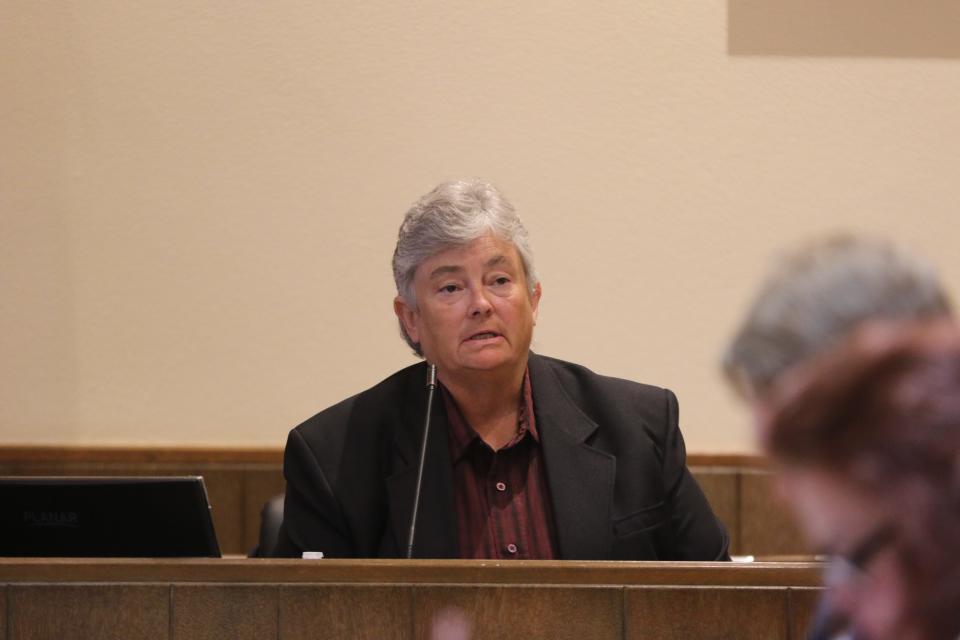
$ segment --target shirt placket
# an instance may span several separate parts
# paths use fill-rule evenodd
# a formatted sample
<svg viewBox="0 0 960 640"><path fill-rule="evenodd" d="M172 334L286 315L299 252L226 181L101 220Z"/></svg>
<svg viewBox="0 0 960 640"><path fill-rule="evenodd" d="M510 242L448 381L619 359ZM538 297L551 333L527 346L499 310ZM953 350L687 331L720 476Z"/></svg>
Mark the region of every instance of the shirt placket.
<svg viewBox="0 0 960 640"><path fill-rule="evenodd" d="M525 557L526 551L523 540L518 537L517 528L519 524L511 510L511 504L515 497L514 479L510 475L516 463L514 459L518 453L518 447L516 445L495 453L493 471L490 481L491 492L498 522L497 528L499 535L497 542L499 552L505 559L516 559Z"/></svg>

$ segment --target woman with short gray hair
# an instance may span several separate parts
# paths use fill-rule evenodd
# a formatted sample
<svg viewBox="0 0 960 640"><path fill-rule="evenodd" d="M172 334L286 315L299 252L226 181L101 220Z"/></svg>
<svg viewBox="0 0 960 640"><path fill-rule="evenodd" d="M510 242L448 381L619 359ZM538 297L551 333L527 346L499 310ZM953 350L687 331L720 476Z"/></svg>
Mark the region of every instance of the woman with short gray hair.
<svg viewBox="0 0 960 640"><path fill-rule="evenodd" d="M328 557L397 557L410 548L413 557L490 559L727 560L728 537L686 467L676 397L666 389L600 376L581 366L531 353L530 346L543 287L534 270L527 232L509 201L489 183L473 179L443 183L412 205L401 225L392 265L398 291L393 305L406 341L424 361L396 373L369 390L325 410L291 431L285 454L286 502L277 553L285 556L320 550ZM439 400L428 410L427 370L435 370ZM419 504L414 542L407 546L414 504ZM417 467L422 454L424 482L417 501ZM432 420L426 443L422 442L426 415Z"/></svg>
<svg viewBox="0 0 960 640"><path fill-rule="evenodd" d="M514 208L491 183L475 178L442 183L415 202L407 212L400 227L392 265L398 295L410 306L416 307L416 296L413 286L413 279L417 267L428 258L447 249L468 244L480 237L491 233L512 244L518 253L522 263L529 293L532 297L538 283L528 233ZM422 356L419 346L411 341L400 323L401 334L417 355Z"/></svg>

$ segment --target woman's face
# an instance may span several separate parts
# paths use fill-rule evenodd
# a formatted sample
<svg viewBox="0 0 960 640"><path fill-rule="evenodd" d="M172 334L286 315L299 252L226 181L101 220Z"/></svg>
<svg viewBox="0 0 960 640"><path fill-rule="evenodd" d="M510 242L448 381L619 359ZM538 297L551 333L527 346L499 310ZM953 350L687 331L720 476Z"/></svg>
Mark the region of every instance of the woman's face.
<svg viewBox="0 0 960 640"><path fill-rule="evenodd" d="M893 528L894 516L875 497L864 492L836 474L816 469L794 469L784 471L780 477L780 489L798 516L799 523L816 551L829 557L825 580L832 607L845 615L857 632L857 637L872 640L907 639L912 636L900 627L905 605L905 585L893 550L896 534Z"/></svg>

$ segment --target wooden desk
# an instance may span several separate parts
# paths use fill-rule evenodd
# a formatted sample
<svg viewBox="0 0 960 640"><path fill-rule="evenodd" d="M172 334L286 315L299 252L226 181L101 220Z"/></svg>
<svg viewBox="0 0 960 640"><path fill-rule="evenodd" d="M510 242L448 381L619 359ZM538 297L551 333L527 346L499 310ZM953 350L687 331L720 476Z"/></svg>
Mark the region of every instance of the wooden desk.
<svg viewBox="0 0 960 640"><path fill-rule="evenodd" d="M436 561L252 560L0 559L0 628L0 640L81 639L284 639L328 638L429 639L438 613L455 609L472 622L472 640L527 638L623 640L724 639L763 640L801 638L818 589L821 568L816 563L632 563L533 561Z"/></svg>

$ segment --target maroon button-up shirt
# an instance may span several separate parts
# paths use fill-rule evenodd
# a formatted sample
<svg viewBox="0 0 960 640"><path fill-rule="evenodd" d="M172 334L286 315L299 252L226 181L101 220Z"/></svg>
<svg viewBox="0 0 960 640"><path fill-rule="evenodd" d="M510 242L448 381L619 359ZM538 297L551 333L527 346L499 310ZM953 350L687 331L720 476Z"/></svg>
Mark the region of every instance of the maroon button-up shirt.
<svg viewBox="0 0 960 640"><path fill-rule="evenodd" d="M486 444L465 420L450 393L441 386L449 423L449 445L453 464L455 503L460 557L482 559L551 559L555 557L555 535L552 511L535 417L529 371L525 372L518 415L518 434L505 446L496 452Z"/></svg>

